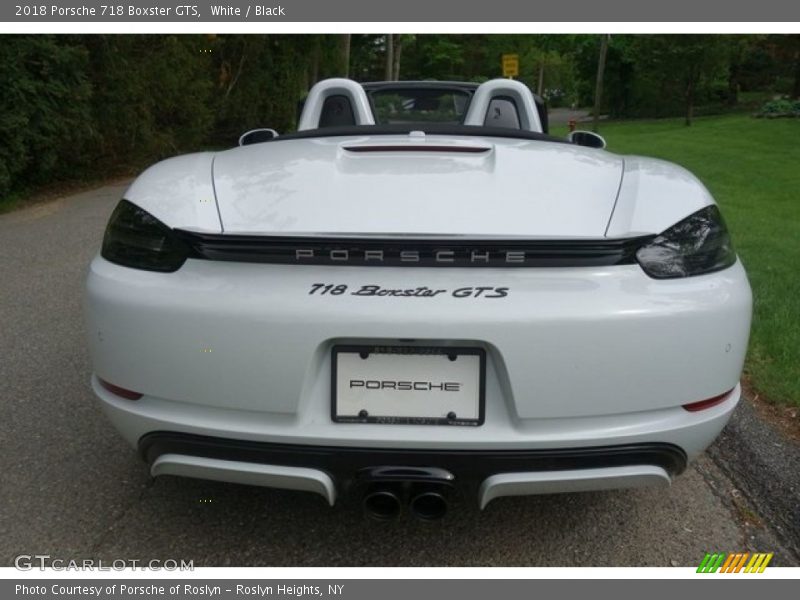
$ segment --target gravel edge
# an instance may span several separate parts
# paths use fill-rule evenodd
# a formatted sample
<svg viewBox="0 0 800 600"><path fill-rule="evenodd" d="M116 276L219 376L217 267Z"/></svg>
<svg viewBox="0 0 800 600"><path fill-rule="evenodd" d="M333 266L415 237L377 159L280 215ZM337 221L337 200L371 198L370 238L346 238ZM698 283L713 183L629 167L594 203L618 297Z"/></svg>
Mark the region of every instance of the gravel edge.
<svg viewBox="0 0 800 600"><path fill-rule="evenodd" d="M706 451L717 466L732 480L739 490L771 527L787 549L800 559L800 446L758 415L750 401L745 398L739 404L730 421L716 442Z"/></svg>

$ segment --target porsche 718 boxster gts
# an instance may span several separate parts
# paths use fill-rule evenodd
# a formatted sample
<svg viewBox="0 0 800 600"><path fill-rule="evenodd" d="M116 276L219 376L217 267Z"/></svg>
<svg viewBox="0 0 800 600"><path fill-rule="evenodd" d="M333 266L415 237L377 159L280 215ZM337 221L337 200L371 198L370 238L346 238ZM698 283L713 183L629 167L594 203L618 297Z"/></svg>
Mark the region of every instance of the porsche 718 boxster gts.
<svg viewBox="0 0 800 600"><path fill-rule="evenodd" d="M574 131L566 139L549 136L545 106L521 82L499 79L480 84L435 81L366 83L334 78L314 85L303 105L296 132L280 135L266 128L245 133L235 149L178 156L155 164L134 180L110 218L101 250L88 271L86 311L95 392L112 423L141 454L153 476L176 475L315 492L332 505L344 494L359 494L369 515L387 520L406 510L423 519L441 518L454 494L482 507L497 497L668 484L716 438L736 407L751 318L751 290L717 205L702 183L684 168L660 160L609 153L599 135Z"/></svg>

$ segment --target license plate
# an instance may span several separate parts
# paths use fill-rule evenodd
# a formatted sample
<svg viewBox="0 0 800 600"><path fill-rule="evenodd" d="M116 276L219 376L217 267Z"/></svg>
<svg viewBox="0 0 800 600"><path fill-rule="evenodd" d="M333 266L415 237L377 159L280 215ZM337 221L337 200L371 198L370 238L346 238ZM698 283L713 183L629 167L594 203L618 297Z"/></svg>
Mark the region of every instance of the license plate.
<svg viewBox="0 0 800 600"><path fill-rule="evenodd" d="M332 417L335 422L358 423L455 425L481 425L484 419L485 351L479 348L457 347L435 347L335 346L332 351Z"/></svg>

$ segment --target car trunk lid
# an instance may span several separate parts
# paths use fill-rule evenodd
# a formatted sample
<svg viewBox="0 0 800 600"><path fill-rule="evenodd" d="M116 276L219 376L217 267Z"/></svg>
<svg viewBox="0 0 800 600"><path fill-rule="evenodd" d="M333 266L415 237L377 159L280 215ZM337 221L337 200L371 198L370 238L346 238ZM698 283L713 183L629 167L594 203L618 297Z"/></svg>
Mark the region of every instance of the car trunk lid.
<svg viewBox="0 0 800 600"><path fill-rule="evenodd" d="M225 234L423 237L435 236L555 238L603 238L618 193L623 165L622 159L609 153L555 142L494 138L463 138L416 135L280 140L238 148L217 154L213 167L216 195Z"/></svg>

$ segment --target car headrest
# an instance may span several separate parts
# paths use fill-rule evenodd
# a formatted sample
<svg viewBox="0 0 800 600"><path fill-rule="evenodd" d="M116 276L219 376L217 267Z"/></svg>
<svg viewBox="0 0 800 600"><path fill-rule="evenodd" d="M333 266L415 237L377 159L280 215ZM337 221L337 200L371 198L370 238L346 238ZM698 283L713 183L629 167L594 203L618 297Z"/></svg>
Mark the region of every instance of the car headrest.
<svg viewBox="0 0 800 600"><path fill-rule="evenodd" d="M334 78L321 81L312 87L305 102L298 126L298 131L310 130L325 127L344 125L375 125L374 119L368 98L361 85L351 80L342 78ZM343 121L351 117L352 121L346 122L339 122L340 118Z"/></svg>
<svg viewBox="0 0 800 600"><path fill-rule="evenodd" d="M543 128L534 99L533 94L527 86L518 81L507 79L494 79L481 84L477 89L474 94L464 121L464 125L484 126L491 115L487 114L494 100L499 98L509 101L515 105L520 129L536 132L543 132Z"/></svg>

